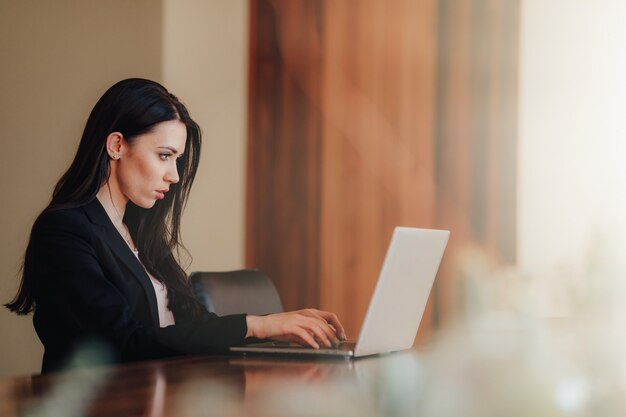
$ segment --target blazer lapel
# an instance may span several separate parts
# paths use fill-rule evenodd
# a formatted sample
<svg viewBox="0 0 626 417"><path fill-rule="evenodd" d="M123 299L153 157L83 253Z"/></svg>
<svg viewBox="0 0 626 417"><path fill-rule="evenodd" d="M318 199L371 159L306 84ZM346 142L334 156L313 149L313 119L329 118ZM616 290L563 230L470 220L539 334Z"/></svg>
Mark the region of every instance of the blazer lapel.
<svg viewBox="0 0 626 417"><path fill-rule="evenodd" d="M143 266L127 244L124 239L114 226L110 218L97 198L83 207L92 222L102 226L106 242L121 262L128 267L134 277L144 290L148 304L153 323L159 328L159 320L156 296L153 286Z"/></svg>

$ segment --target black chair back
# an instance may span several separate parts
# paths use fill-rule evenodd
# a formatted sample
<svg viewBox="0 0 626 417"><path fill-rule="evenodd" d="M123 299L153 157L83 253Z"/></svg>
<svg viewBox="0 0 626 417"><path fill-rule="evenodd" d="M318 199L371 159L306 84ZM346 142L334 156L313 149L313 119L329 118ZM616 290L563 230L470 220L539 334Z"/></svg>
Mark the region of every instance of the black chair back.
<svg viewBox="0 0 626 417"><path fill-rule="evenodd" d="M193 272L190 276L191 283L196 294L207 310L220 316L231 314L246 313L254 315L259 315L283 312L283 307L278 293L271 279L262 272L256 269L244 269L224 272Z"/></svg>

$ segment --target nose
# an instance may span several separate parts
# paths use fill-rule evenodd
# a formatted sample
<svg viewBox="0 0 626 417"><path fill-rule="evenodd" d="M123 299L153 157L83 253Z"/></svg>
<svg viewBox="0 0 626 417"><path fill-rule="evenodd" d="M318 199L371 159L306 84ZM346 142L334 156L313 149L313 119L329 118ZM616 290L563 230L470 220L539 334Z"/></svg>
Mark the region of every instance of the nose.
<svg viewBox="0 0 626 417"><path fill-rule="evenodd" d="M174 184L179 182L179 175L176 163L174 163L169 167L168 171L167 171L164 179L168 182Z"/></svg>

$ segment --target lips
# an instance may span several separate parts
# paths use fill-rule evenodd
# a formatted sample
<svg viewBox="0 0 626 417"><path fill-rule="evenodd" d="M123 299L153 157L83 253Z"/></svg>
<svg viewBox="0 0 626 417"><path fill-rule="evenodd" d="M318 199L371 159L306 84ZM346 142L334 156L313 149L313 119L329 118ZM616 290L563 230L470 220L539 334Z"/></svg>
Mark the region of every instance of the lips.
<svg viewBox="0 0 626 417"><path fill-rule="evenodd" d="M164 199L165 195L168 191L169 190L155 190L157 199L161 200Z"/></svg>

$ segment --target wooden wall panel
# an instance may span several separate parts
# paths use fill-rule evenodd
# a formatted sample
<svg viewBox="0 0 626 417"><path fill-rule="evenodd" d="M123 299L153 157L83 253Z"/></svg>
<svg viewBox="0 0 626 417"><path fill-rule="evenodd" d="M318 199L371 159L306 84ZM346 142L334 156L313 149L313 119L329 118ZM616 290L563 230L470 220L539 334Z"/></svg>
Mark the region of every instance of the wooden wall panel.
<svg viewBox="0 0 626 417"><path fill-rule="evenodd" d="M455 271L463 266L454 265L456 253L469 245L479 248L495 260L511 264L516 261L517 101L517 85L520 4L518 0L438 0L438 47L436 119L436 224L454 231L447 253L448 262L444 263L436 289L437 311L444 321L459 309L458 292L462 285L458 280L463 278Z"/></svg>
<svg viewBox="0 0 626 417"><path fill-rule="evenodd" d="M396 225L432 227L434 215L434 121L436 42L434 27L436 9L432 0L416 1L393 0L384 2L368 2L367 6L355 7L355 2L325 2L324 57L321 213L321 307L339 313L349 334L355 336L364 317L393 229Z"/></svg>
<svg viewBox="0 0 626 417"><path fill-rule="evenodd" d="M455 252L467 245L479 245L504 262L513 262L515 255L517 57L519 0L388 0L384 1L346 0L251 0L250 90L247 225L247 264L265 270L276 282L287 309L315 306L338 312L350 335L355 336L363 319L394 225L447 228L453 233L420 333L422 337L455 309Z"/></svg>
<svg viewBox="0 0 626 417"><path fill-rule="evenodd" d="M267 273L276 283L286 309L319 305L319 199L321 124L319 106L312 104L312 97L319 96L321 69L320 58L315 54L321 33L321 3L299 0L285 2L251 1L251 34L249 82L250 95L247 191L246 263Z"/></svg>

